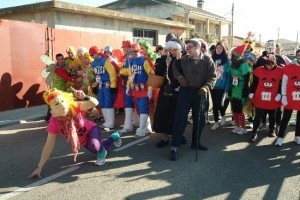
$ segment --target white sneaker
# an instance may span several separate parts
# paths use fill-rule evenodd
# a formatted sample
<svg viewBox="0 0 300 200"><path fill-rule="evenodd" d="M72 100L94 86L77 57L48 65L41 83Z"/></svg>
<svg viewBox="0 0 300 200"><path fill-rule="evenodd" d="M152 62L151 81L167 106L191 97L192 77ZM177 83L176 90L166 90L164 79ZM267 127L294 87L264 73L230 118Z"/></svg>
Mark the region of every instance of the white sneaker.
<svg viewBox="0 0 300 200"><path fill-rule="evenodd" d="M233 133L237 133L237 132L240 128L239 127L235 127L231 132Z"/></svg>
<svg viewBox="0 0 300 200"><path fill-rule="evenodd" d="M124 134L128 133L134 130L132 129L134 128L128 129L122 128L124 129L119 130L119 133Z"/></svg>
<svg viewBox="0 0 300 200"><path fill-rule="evenodd" d="M223 116L222 115L220 125L223 126L226 124L226 118L227 117Z"/></svg>
<svg viewBox="0 0 300 200"><path fill-rule="evenodd" d="M103 149L105 152L104 153L100 155L99 152L97 153L97 159L95 163L95 165L99 165L98 166L106 164L105 163L105 158L107 154L107 152L103 147ZM98 155L99 154L99 157Z"/></svg>
<svg viewBox="0 0 300 200"><path fill-rule="evenodd" d="M278 137L276 141L275 146L280 146L281 147L283 142L283 138L279 137Z"/></svg>
<svg viewBox="0 0 300 200"><path fill-rule="evenodd" d="M121 146L122 145L122 141L120 137L115 143L114 141L114 146L117 148Z"/></svg>
<svg viewBox="0 0 300 200"><path fill-rule="evenodd" d="M247 134L247 130L244 128L238 128L240 129L236 131L236 134L240 135Z"/></svg>
<svg viewBox="0 0 300 200"><path fill-rule="evenodd" d="M218 122L214 122L216 123L211 127L211 130L217 130L219 127L220 126Z"/></svg>
<svg viewBox="0 0 300 200"><path fill-rule="evenodd" d="M297 144L300 144L300 136L296 136L294 140Z"/></svg>

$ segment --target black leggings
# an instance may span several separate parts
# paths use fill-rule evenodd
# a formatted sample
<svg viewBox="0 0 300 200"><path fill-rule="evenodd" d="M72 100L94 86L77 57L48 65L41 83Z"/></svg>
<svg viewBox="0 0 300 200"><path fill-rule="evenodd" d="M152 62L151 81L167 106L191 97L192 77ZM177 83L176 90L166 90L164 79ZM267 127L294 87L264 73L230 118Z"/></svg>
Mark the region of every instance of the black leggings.
<svg viewBox="0 0 300 200"><path fill-rule="evenodd" d="M278 137L284 138L282 137L284 137L287 126L292 114L293 110L290 110L284 109L283 115L280 125L279 134L278 132ZM298 111L297 110L296 123L295 132L295 136L300 136L300 112Z"/></svg>
<svg viewBox="0 0 300 200"><path fill-rule="evenodd" d="M222 117L223 116L225 115L225 109L222 105L222 100L224 93L225 90L223 89L214 89L212 90L211 91L211 95L213 106L213 114L215 122L218 122L219 114L220 111Z"/></svg>
<svg viewBox="0 0 300 200"><path fill-rule="evenodd" d="M259 126L261 123L262 118L265 114L269 114L269 126L270 132L271 134L274 130L275 122L275 115L276 109L272 110L260 109L256 108L255 111L255 117L253 123L253 128L252 133L255 134L257 133L257 130Z"/></svg>
<svg viewBox="0 0 300 200"><path fill-rule="evenodd" d="M281 122L281 118L282 112L280 107L276 109L275 117L276 121L275 119L276 125L279 125ZM267 113L266 111L262 117L262 123L266 124L266 121Z"/></svg>

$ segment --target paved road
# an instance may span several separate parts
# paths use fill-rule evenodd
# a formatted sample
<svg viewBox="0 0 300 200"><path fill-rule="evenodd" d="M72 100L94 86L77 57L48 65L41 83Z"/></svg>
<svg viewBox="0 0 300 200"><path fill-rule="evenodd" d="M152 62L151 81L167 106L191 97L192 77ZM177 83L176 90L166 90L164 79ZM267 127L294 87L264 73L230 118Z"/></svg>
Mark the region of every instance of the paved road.
<svg viewBox="0 0 300 200"><path fill-rule="evenodd" d="M195 151L191 150L188 144L180 149L179 159L175 162L168 161L169 147L159 149L155 146L159 139L159 134L152 134L144 140L120 151L111 148L107 157L107 163L103 166L94 166L95 156L82 148L82 154L79 155L77 165L72 162L71 148L62 137L58 137L51 159L47 163L42 174L42 179L27 180L26 176L31 173L38 163L42 148L46 139L45 122L41 121L32 122L0 128L0 200L7 199L30 199L34 200L47 199L113 199L141 200L146 199L242 199L283 199L296 200L300 199L300 159L299 146L293 142L294 132L288 133L283 148L277 148L272 145L275 139L266 137L268 133L261 133L257 144L248 144L250 134L239 136L230 133L231 127L226 127L212 132L208 124L204 131L202 141L210 149L206 152L198 152L198 162L195 162ZM123 136L124 146L136 141L132 133ZM191 124L187 126L186 134L190 143ZM119 126L122 122L123 115L118 115L117 120ZM290 132L294 127L289 127Z"/></svg>

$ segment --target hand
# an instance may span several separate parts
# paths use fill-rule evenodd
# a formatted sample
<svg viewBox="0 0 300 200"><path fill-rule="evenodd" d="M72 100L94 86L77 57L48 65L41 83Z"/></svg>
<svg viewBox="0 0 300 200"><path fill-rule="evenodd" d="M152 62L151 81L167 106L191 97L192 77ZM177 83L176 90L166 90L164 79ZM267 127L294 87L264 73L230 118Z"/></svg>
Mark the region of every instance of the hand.
<svg viewBox="0 0 300 200"><path fill-rule="evenodd" d="M275 102L276 100L277 102L281 100L281 94L277 94L275 98Z"/></svg>
<svg viewBox="0 0 300 200"><path fill-rule="evenodd" d="M152 90L148 90L148 91L147 95L149 99L152 99L153 95L153 94Z"/></svg>
<svg viewBox="0 0 300 200"><path fill-rule="evenodd" d="M287 99L287 97L286 96L282 96L281 101L284 107L285 106L288 104Z"/></svg>
<svg viewBox="0 0 300 200"><path fill-rule="evenodd" d="M127 87L125 92L126 94L126 95L130 96L130 89L131 88Z"/></svg>
<svg viewBox="0 0 300 200"><path fill-rule="evenodd" d="M76 98L81 100L85 98L86 96L86 94L81 90L73 90L74 88L72 89L73 91L74 93L74 95Z"/></svg>
<svg viewBox="0 0 300 200"><path fill-rule="evenodd" d="M41 167L37 167L32 173L32 174L28 176L28 179L31 179L35 177L41 178L41 174L42 168Z"/></svg>
<svg viewBox="0 0 300 200"><path fill-rule="evenodd" d="M225 100L228 98L228 94L229 93L225 92L222 99L221 104L223 107L224 105Z"/></svg>
<svg viewBox="0 0 300 200"><path fill-rule="evenodd" d="M250 93L249 96L250 100L251 99L254 97L254 93Z"/></svg>
<svg viewBox="0 0 300 200"><path fill-rule="evenodd" d="M117 92L117 88L110 88L110 90L111 94L115 94Z"/></svg>
<svg viewBox="0 0 300 200"><path fill-rule="evenodd" d="M208 89L204 87L202 87L201 89L200 87L199 94L199 95L204 96L208 93Z"/></svg>
<svg viewBox="0 0 300 200"><path fill-rule="evenodd" d="M178 81L181 87L187 87L188 85L186 79L183 77L182 77L178 79Z"/></svg>

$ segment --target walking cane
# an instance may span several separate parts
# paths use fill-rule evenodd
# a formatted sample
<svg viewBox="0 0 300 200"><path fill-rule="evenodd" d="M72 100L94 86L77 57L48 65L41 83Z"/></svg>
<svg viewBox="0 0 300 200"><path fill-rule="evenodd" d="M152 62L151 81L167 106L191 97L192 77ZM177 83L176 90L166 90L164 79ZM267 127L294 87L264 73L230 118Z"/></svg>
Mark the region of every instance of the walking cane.
<svg viewBox="0 0 300 200"><path fill-rule="evenodd" d="M205 96L200 95L199 107L198 118L197 130L196 141L196 156L195 160L197 163L198 153L198 147L199 133L200 129L199 131L200 128L199 127L201 116L200 114L202 113L202 107L203 97Z"/></svg>

